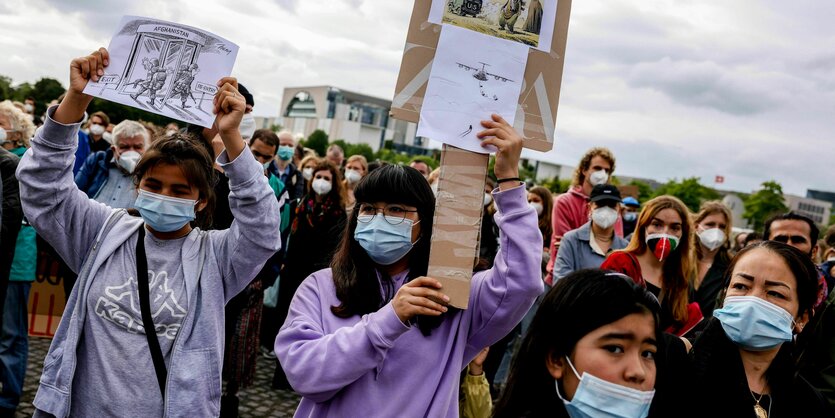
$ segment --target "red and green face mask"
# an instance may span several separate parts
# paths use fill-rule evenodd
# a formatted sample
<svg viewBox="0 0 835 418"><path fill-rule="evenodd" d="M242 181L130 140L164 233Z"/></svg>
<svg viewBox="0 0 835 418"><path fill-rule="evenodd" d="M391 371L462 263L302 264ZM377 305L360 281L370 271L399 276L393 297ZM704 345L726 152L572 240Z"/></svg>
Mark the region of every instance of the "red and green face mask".
<svg viewBox="0 0 835 418"><path fill-rule="evenodd" d="M673 235L662 233L657 233L655 234L649 234L646 236L646 240L649 250L661 261L667 258L671 253L677 249L679 242L679 238Z"/></svg>

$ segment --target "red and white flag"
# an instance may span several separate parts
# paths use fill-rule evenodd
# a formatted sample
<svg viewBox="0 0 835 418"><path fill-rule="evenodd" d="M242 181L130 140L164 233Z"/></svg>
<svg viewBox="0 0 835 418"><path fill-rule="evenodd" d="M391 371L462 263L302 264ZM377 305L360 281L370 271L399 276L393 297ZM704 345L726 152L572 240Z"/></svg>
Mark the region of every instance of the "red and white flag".
<svg viewBox="0 0 835 418"><path fill-rule="evenodd" d="M724 176L718 175L716 175L715 178L715 183L720 184L724 183Z"/></svg>

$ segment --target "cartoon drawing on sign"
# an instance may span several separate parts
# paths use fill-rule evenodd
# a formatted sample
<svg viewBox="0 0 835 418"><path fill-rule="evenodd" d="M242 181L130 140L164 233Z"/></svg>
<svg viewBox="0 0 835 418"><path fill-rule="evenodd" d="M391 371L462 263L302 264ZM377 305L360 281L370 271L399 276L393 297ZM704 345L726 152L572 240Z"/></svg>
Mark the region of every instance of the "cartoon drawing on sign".
<svg viewBox="0 0 835 418"><path fill-rule="evenodd" d="M111 57L110 65L106 68L105 83L89 83L84 92L102 98L157 113L189 123L210 127L214 119L209 110L216 89L208 88L197 90L197 83L212 86L222 77L230 75L238 49L237 45L210 33L188 26L141 17L125 16L108 49ZM203 94L198 97L194 94L195 90ZM209 105L204 106L203 101L208 101Z"/></svg>
<svg viewBox="0 0 835 418"><path fill-rule="evenodd" d="M453 26L444 26L440 38L431 70L416 135L429 138L475 152L485 153L492 151L482 148L476 134L480 131L481 123L485 116L495 113L510 121L515 119L529 47L513 42L489 37ZM460 49L459 45L469 45Z"/></svg>
<svg viewBox="0 0 835 418"><path fill-rule="evenodd" d="M453 25L488 35L524 44L545 51L550 51L554 24L556 18L557 0L433 0L429 20L433 23Z"/></svg>
<svg viewBox="0 0 835 418"><path fill-rule="evenodd" d="M491 95L485 92L485 84L488 80L488 76L492 77L496 80L504 82L512 82L514 81L499 75L489 73L485 71L485 67L490 65L480 61L481 68L472 67L461 63L457 63L459 67L469 71L474 71L473 78L479 81L479 86L480 92L483 97L491 98L496 101L500 99L495 94Z"/></svg>

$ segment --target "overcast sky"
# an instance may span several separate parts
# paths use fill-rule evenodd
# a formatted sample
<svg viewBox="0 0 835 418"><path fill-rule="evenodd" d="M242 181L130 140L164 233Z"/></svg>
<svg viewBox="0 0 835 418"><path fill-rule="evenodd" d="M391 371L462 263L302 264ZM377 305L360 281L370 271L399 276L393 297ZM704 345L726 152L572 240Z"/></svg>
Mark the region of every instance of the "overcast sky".
<svg viewBox="0 0 835 418"><path fill-rule="evenodd" d="M804 195L807 188L835 191L835 24L835 2L818 0L738 0L730 1L707 0L574 0L570 23L554 151L529 154L545 161L574 165L589 146L607 146L617 154L617 173L659 179L699 176L704 184L713 185L714 175L724 175L725 183L718 188L751 191L764 181L775 179L790 193ZM257 0L253 1L3 0L0 5L0 74L12 77L15 84L52 76L66 85L68 61L108 43L122 14L149 16L202 28L236 42L241 47L233 73L255 94L255 115L278 116L283 87L326 84L391 100L413 2L406 0Z"/></svg>

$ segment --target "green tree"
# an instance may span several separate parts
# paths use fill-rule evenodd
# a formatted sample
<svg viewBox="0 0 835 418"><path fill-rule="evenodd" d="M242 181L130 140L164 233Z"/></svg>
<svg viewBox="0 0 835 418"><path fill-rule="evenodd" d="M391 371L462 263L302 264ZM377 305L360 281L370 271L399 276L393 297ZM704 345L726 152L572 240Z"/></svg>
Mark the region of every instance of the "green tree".
<svg viewBox="0 0 835 418"><path fill-rule="evenodd" d="M540 184L544 187L548 189L555 194L559 194L567 192L571 186L571 179L562 180L555 176L545 180Z"/></svg>
<svg viewBox="0 0 835 418"><path fill-rule="evenodd" d="M628 184L638 188L639 195L638 199L641 203L651 199L653 194L652 189L650 185L642 181L638 180L633 180Z"/></svg>
<svg viewBox="0 0 835 418"><path fill-rule="evenodd" d="M743 218L747 219L753 229L758 230L764 226L765 221L774 214L786 212L789 208L784 204L783 192L780 184L773 180L764 182L759 190L749 196L745 201L745 210L743 214Z"/></svg>
<svg viewBox="0 0 835 418"><path fill-rule="evenodd" d="M34 84L31 96L35 99L35 114L39 115L45 112L47 106L51 101L56 99L66 91L58 80L51 78L42 78Z"/></svg>
<svg viewBox="0 0 835 418"><path fill-rule="evenodd" d="M664 195L671 195L680 199L692 212L698 212L700 206L703 201L719 199L722 196L714 189L701 185L698 177L684 178L681 182L674 179L669 181L657 189L653 195L653 197Z"/></svg>
<svg viewBox="0 0 835 418"><path fill-rule="evenodd" d="M365 157L368 162L372 161L374 158L374 153L371 147L368 144L363 143L359 144L349 144L345 154L349 156L354 155L361 155Z"/></svg>
<svg viewBox="0 0 835 418"><path fill-rule="evenodd" d="M309 136L307 141L305 141L304 146L308 148L312 149L320 156L325 156L328 145L328 136L323 130L317 129Z"/></svg>
<svg viewBox="0 0 835 418"><path fill-rule="evenodd" d="M269 128L271 131L276 133L281 131L284 130L283 126L280 124L271 124Z"/></svg>
<svg viewBox="0 0 835 418"><path fill-rule="evenodd" d="M12 86L12 79L9 77L0 75L0 101L11 99L13 99L14 90Z"/></svg>

